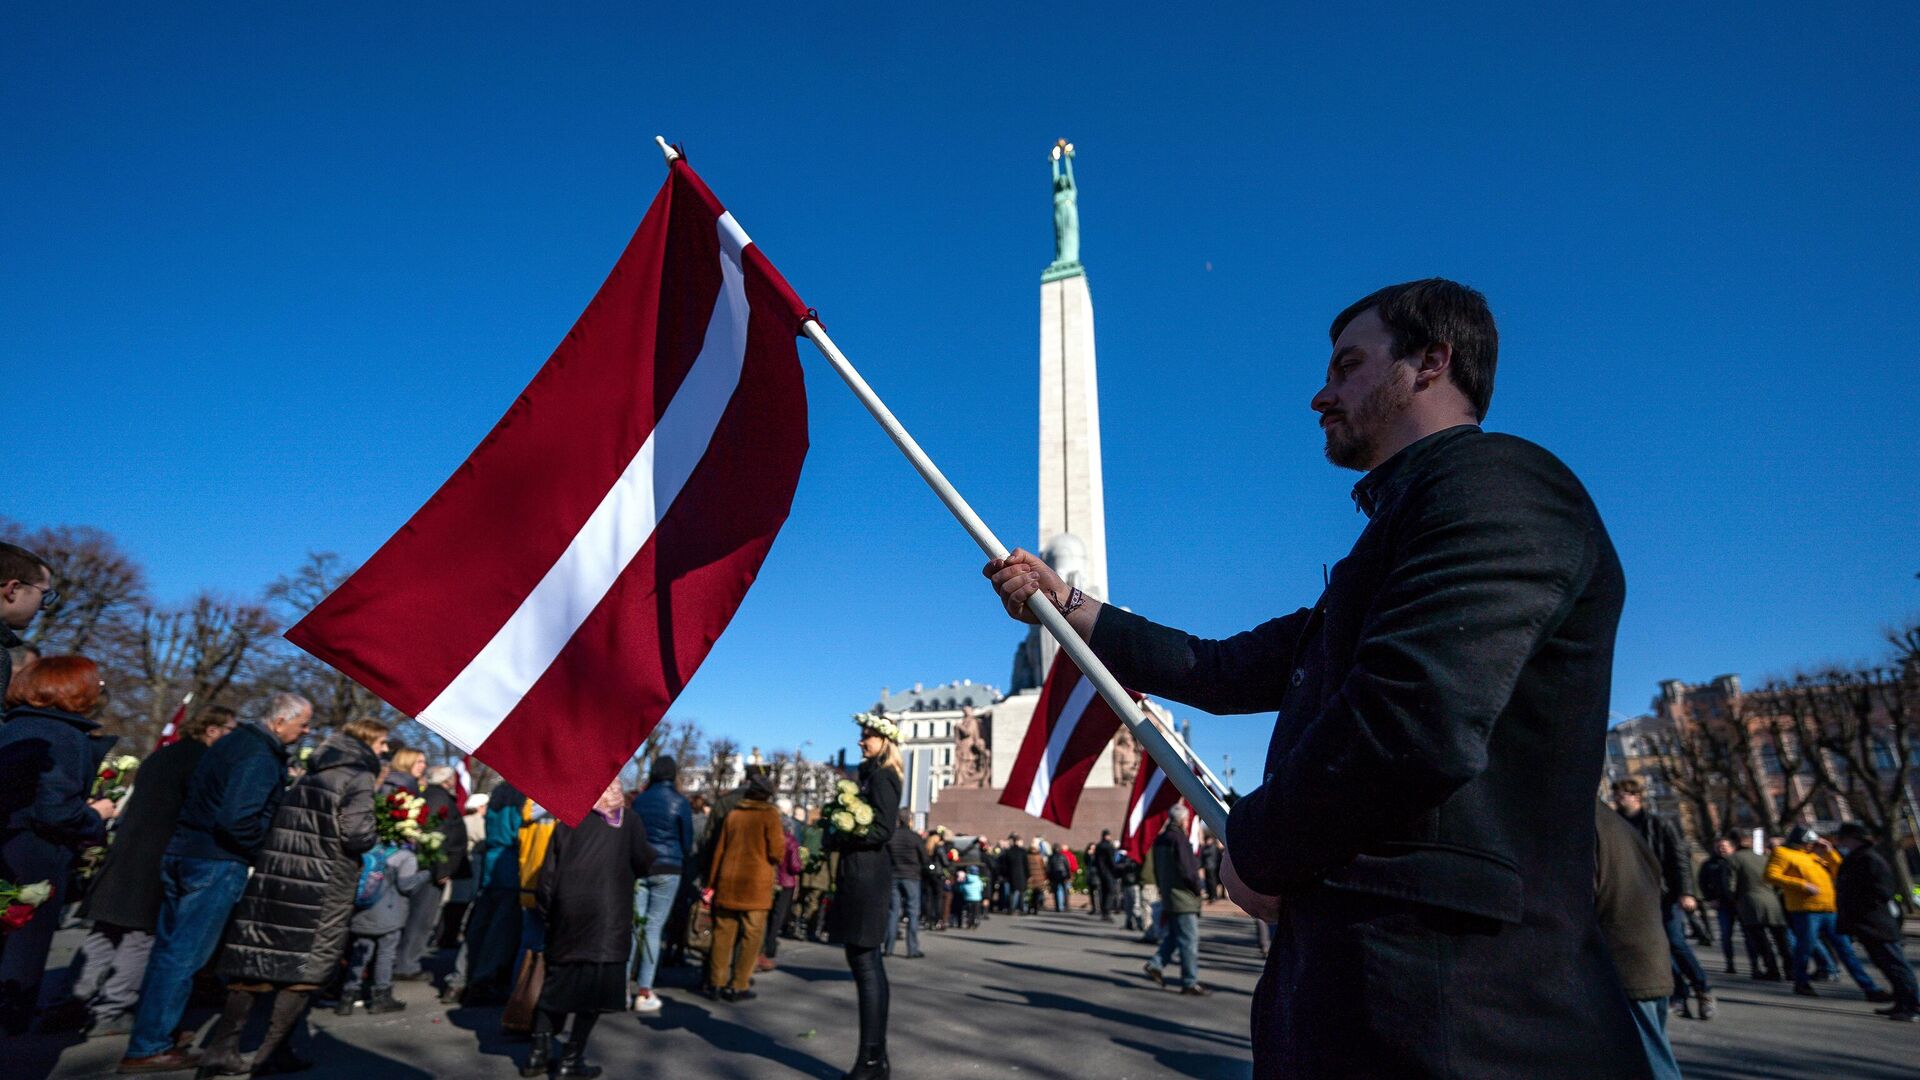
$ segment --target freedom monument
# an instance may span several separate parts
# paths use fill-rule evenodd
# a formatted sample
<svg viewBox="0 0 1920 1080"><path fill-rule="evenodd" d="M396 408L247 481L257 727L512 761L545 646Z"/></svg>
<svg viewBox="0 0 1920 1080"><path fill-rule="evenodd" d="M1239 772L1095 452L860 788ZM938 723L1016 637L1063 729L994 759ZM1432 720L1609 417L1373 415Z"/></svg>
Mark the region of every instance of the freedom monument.
<svg viewBox="0 0 1920 1080"><path fill-rule="evenodd" d="M1058 646L1040 627L1031 627L1015 651L1008 693L968 680L895 692L884 689L871 707L899 724L907 773L906 805L921 823L944 824L958 833L1004 837L1009 830L1086 843L1108 827L1118 834L1141 749L1124 727L1094 764L1069 831L998 804ZM1051 150L1054 257L1041 273L1039 306L1038 537L1043 558L1070 582L1097 599L1109 596L1093 308L1085 267L1082 263L1074 146L1062 138ZM1156 705L1148 706L1164 728L1171 728L1171 715Z"/></svg>

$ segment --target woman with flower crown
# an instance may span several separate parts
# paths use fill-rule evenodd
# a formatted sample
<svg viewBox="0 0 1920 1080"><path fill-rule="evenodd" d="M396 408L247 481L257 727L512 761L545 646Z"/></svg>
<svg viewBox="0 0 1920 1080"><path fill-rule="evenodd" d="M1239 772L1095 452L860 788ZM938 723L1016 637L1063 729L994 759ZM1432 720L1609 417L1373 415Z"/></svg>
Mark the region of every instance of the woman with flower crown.
<svg viewBox="0 0 1920 1080"><path fill-rule="evenodd" d="M903 789L903 773L897 726L882 716L859 713L861 762L856 781L841 781L834 799L822 811L826 847L840 853L835 899L828 913L830 937L843 943L858 993L860 1037L856 1064L842 1080L884 1080L891 1075L885 1042L890 990L880 952L891 929L887 924L891 885L891 865L884 849L900 809Z"/></svg>

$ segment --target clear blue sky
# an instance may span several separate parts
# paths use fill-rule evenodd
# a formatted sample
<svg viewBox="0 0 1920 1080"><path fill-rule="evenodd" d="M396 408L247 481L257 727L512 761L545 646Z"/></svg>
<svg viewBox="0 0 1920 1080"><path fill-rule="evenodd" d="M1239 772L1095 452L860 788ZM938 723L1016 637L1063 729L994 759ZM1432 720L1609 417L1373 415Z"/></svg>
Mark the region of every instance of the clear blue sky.
<svg viewBox="0 0 1920 1080"><path fill-rule="evenodd" d="M1098 318L1112 586L1118 602L1201 633L1228 633L1308 602L1361 526L1306 408L1325 363L1329 317L1376 285L1440 273L1484 289L1501 323L1503 360L1489 426L1543 442L1583 476L1612 530L1631 584L1616 666L1615 709L1641 711L1661 678L1783 672L1799 662L1873 655L1881 626L1920 609L1916 427L1920 427L1920 99L1910 53L1920 25L1912 5L1856 5L1834 16L1769 2L1695 15L1662 4L1621 16L1551 5L1381 9L1360 20L1253 4L1240 11L1050 4L903 14L893 5L774 6L757 13L609 4L530 13L499 7L209 6L175 12L75 4L0 16L0 350L9 377L6 515L108 528L148 565L162 599L208 587L248 594L316 549L363 560L432 492L511 402L597 287L663 177L652 134L686 143L694 163L988 520L1011 542L1034 543L1037 276L1052 254L1045 150L1060 135L1078 143L1084 247ZM792 517L739 616L681 702L680 711L752 744L835 747L880 687L966 678L1004 685L1017 636L975 575L981 558L830 373L808 354L813 446ZM1271 718L1195 719L1202 752L1255 771Z"/></svg>

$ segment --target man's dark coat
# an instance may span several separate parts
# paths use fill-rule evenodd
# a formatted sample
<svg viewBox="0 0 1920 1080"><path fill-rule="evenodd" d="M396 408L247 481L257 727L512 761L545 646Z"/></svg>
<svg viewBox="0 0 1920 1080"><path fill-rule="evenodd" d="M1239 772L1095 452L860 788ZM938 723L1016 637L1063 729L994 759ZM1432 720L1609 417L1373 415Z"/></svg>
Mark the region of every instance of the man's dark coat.
<svg viewBox="0 0 1920 1080"><path fill-rule="evenodd" d="M1673 823L1654 811L1644 809L1635 814L1623 816L1655 853L1661 870L1663 904L1673 904L1682 896L1697 895L1686 843Z"/></svg>
<svg viewBox="0 0 1920 1080"><path fill-rule="evenodd" d="M1622 1077L1646 1075L1645 1058L1595 919L1593 799L1602 768L1615 631L1624 597L1624 577L1597 511L1575 476L1547 451L1520 439L1461 425L1421 439L1366 475L1353 492L1369 520L1349 555L1333 566L1319 603L1225 640L1202 640L1107 605L1092 632L1092 646L1124 684L1219 714L1279 710L1261 785L1232 807L1226 840L1236 871L1251 888L1286 898L1254 1007L1255 1075L1303 1077Z"/></svg>
<svg viewBox="0 0 1920 1080"><path fill-rule="evenodd" d="M185 739L156 750L139 767L133 789L119 816L111 845L78 914L83 918L130 929L154 932L162 898L161 863L174 830L195 768L208 751L208 745L196 739Z"/></svg>
<svg viewBox="0 0 1920 1080"><path fill-rule="evenodd" d="M1836 931L1865 941L1896 942L1901 940L1900 921L1891 903L1900 893L1898 880L1891 865L1872 843L1856 847L1852 853L1845 856L1835 876Z"/></svg>

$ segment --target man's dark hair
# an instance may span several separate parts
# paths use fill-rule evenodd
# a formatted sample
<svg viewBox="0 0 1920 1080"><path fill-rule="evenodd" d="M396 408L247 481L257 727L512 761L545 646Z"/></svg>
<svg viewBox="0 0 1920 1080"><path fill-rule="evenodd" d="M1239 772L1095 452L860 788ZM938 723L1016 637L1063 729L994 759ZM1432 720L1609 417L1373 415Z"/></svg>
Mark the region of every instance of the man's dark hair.
<svg viewBox="0 0 1920 1080"><path fill-rule="evenodd" d="M223 705L211 705L187 720L178 734L184 739L197 740L212 728L238 724L238 715L234 709Z"/></svg>
<svg viewBox="0 0 1920 1080"><path fill-rule="evenodd" d="M1645 797L1646 785L1642 780L1636 777L1629 777L1624 779L1616 781L1612 784L1612 790L1617 794L1622 794Z"/></svg>
<svg viewBox="0 0 1920 1080"><path fill-rule="evenodd" d="M1392 356L1398 361L1439 342L1451 346L1450 380L1468 397L1478 419L1486 417L1493 391L1498 345L1496 326L1484 296L1474 288L1443 278L1430 278L1385 287L1351 304L1336 317L1329 331L1330 341L1336 341L1346 327L1368 309L1375 309L1392 338Z"/></svg>
<svg viewBox="0 0 1920 1080"><path fill-rule="evenodd" d="M0 542L0 583L15 581L37 583L43 571L51 575L51 565L29 550L10 543Z"/></svg>

